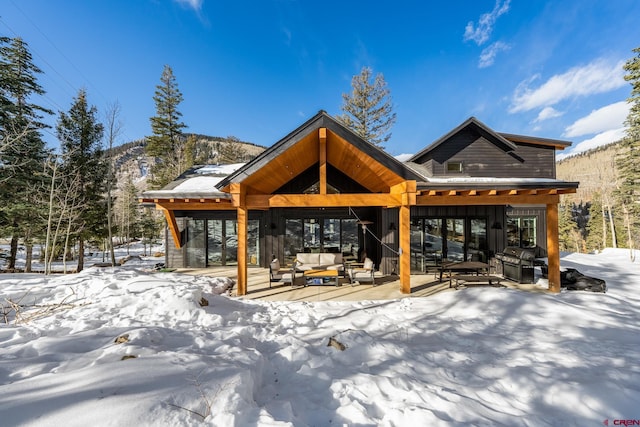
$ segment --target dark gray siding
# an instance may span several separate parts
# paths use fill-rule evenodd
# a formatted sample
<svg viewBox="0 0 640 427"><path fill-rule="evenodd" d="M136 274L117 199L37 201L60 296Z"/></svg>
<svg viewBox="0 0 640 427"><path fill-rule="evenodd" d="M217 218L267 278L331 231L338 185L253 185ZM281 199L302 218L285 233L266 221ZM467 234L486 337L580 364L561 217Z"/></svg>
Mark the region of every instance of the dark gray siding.
<svg viewBox="0 0 640 427"><path fill-rule="evenodd" d="M474 177L527 178L555 178L555 149L551 147L526 144L516 144L518 148L515 152L507 152L502 148L481 136L471 129L464 129L417 161L432 170L434 176L470 176ZM458 173L447 172L447 162L461 162L463 166L462 174Z"/></svg>
<svg viewBox="0 0 640 427"><path fill-rule="evenodd" d="M172 237L167 228L165 228L165 246L166 250L165 261L167 267L174 268L181 268L185 267L183 249L176 248L175 244ZM181 235L184 233L185 225L185 218L175 218Z"/></svg>

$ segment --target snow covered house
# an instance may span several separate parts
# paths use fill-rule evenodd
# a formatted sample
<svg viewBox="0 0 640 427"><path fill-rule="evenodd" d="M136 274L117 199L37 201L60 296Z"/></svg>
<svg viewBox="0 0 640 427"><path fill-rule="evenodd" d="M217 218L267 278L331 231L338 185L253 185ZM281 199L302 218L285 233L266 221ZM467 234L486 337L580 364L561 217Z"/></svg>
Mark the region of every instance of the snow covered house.
<svg viewBox="0 0 640 427"><path fill-rule="evenodd" d="M555 176L555 151L568 147L570 142L494 132L473 116L404 163L362 139L325 112L321 111L247 164L195 167L162 190L144 192L140 202L151 203L164 212L168 223L166 264L172 267L203 267L238 264L238 295L246 295L247 269L251 266L267 267L274 257L283 265L294 259L298 253L336 253L356 259L364 250L382 273L399 275L402 293L411 293L411 275L420 273L443 260L479 260L487 263L507 247L531 248L538 257L548 257L549 289L559 292L558 206L560 194L575 193L578 183L557 180Z"/></svg>

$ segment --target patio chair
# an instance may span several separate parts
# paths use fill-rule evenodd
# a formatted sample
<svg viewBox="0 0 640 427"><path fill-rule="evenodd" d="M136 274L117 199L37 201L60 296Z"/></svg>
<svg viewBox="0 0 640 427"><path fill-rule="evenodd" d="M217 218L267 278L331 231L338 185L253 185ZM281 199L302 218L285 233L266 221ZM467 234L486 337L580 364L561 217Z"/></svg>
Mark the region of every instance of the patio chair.
<svg viewBox="0 0 640 427"><path fill-rule="evenodd" d="M270 289L273 282L291 283L291 287L296 284L300 285L304 284L304 276L303 272L296 271L296 262L294 262L290 268L281 269L279 259L275 258L271 262L269 266L270 279L269 284Z"/></svg>
<svg viewBox="0 0 640 427"><path fill-rule="evenodd" d="M361 283L362 282L370 282L375 285L374 271L375 272L373 261L367 257L361 267L357 266L351 266L348 271L349 280L352 285Z"/></svg>

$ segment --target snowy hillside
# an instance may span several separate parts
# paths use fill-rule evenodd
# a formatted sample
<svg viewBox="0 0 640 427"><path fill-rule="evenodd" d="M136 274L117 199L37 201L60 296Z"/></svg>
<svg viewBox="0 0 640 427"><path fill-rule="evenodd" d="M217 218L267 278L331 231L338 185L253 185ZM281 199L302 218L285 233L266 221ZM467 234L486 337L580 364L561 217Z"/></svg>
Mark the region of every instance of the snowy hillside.
<svg viewBox="0 0 640 427"><path fill-rule="evenodd" d="M640 420L640 271L638 263L630 263L627 251L609 250L600 255L564 254L561 265L607 280L608 293L565 292L555 295L486 287L446 292L427 298L406 298L401 300L321 303L251 302L225 296L228 280L149 271L145 262L116 268L90 268L77 275L46 277L39 275L0 275L0 301L10 300L25 306L16 313L4 304L9 324L0 324L0 412L2 425L124 426L193 425L242 426L260 425L281 426L375 425L392 426L514 426L596 426L617 420ZM331 337L338 343L328 346Z"/></svg>

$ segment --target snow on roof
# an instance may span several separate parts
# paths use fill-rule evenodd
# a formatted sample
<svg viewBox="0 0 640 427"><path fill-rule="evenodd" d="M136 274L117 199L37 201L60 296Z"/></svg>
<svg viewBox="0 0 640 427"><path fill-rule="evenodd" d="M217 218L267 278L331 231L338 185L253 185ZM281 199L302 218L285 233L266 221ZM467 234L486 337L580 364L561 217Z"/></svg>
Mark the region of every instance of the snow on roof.
<svg viewBox="0 0 640 427"><path fill-rule="evenodd" d="M195 171L195 173L199 174L216 175L227 176L231 174L246 164L244 163L235 163L233 164L209 165L205 165Z"/></svg>
<svg viewBox="0 0 640 427"><path fill-rule="evenodd" d="M207 176L196 176L186 180L175 187L171 191L175 192L198 191L219 191L214 187L225 177Z"/></svg>

